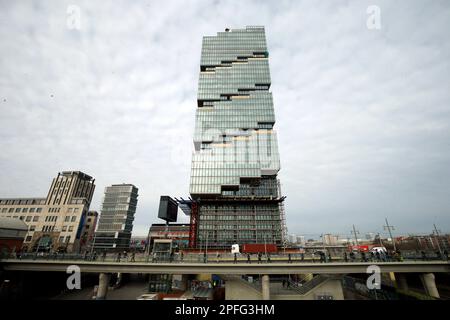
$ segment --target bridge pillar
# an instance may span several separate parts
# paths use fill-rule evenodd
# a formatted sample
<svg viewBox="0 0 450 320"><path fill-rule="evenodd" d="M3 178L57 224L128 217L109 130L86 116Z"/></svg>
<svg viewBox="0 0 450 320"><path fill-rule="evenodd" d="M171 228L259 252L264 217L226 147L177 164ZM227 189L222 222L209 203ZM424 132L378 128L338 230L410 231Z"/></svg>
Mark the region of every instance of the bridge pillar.
<svg viewBox="0 0 450 320"><path fill-rule="evenodd" d="M96 298L98 300L102 300L106 299L107 292L108 290L110 278L110 274L104 273L100 273L99 276L99 283Z"/></svg>
<svg viewBox="0 0 450 320"><path fill-rule="evenodd" d="M261 283L262 285L262 299L265 300L270 300L270 280L269 275L264 275L263 274Z"/></svg>
<svg viewBox="0 0 450 320"><path fill-rule="evenodd" d="M425 289L426 293L430 296L436 298L440 298L439 292L438 292L435 281L435 277L433 273L425 273L421 275L421 279Z"/></svg>
<svg viewBox="0 0 450 320"><path fill-rule="evenodd" d="M395 275L397 288L404 291L408 291L408 286L407 282L406 277L404 274L400 273L396 273Z"/></svg>

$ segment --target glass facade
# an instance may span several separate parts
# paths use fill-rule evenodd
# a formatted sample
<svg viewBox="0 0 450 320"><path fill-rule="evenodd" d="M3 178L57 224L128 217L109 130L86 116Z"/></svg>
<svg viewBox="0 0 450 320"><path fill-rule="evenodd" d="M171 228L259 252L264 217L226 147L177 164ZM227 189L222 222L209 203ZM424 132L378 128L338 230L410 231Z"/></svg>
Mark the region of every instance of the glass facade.
<svg viewBox="0 0 450 320"><path fill-rule="evenodd" d="M134 216L137 204L138 190L134 185L126 184L119 185L113 185L105 188L105 194L97 230L95 233L94 242L94 247L97 249L128 249L130 244L130 240L133 226Z"/></svg>
<svg viewBox="0 0 450 320"><path fill-rule="evenodd" d="M277 176L280 166L277 139L274 129L275 119L272 95L269 90L271 83L264 27L247 27L243 29L235 29L217 33L217 36L207 36L203 38L194 138L195 150L192 159L190 190L191 195L199 204L199 219L197 231L198 245L224 247L236 243L272 243L281 244L283 240L282 203Z"/></svg>

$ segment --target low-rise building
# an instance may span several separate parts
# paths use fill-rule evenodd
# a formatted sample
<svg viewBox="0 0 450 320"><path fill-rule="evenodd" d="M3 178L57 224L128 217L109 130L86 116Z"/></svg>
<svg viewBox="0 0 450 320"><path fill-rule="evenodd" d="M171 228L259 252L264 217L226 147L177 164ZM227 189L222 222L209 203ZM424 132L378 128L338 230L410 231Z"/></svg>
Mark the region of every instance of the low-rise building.
<svg viewBox="0 0 450 320"><path fill-rule="evenodd" d="M180 249L187 248L189 244L189 238L190 224L181 224L176 223L168 225L162 224L152 224L150 228L148 237L150 246L151 249L155 239L172 239L174 246Z"/></svg>
<svg viewBox="0 0 450 320"><path fill-rule="evenodd" d="M12 218L0 217L0 254L8 254L12 252L21 250L22 244L25 236L28 230L27 226L22 220Z"/></svg>

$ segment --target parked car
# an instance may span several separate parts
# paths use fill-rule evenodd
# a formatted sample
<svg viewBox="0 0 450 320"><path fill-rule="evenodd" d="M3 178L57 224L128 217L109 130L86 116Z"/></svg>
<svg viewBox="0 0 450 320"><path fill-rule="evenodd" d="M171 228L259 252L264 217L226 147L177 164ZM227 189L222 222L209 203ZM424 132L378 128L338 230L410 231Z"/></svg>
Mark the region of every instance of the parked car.
<svg viewBox="0 0 450 320"><path fill-rule="evenodd" d="M377 253L377 252L381 254L383 254L381 253L385 254L387 253L387 249L384 247L378 246L380 247L374 247L370 249L370 252Z"/></svg>

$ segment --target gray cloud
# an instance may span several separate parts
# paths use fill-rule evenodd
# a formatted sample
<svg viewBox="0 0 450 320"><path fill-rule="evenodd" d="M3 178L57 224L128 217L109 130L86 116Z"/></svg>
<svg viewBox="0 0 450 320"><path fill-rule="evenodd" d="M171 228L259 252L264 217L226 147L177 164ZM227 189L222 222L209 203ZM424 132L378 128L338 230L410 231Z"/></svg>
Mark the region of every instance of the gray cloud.
<svg viewBox="0 0 450 320"><path fill-rule="evenodd" d="M198 74L202 35L212 35L226 27L242 27L246 25L266 25L282 167L280 174L283 192L287 195L286 210L289 232L310 235L325 232L348 234L352 224L356 224L361 232L381 232L385 215L400 233L429 232L434 222L444 231L449 231L450 187L450 114L448 85L450 81L450 46L448 39L450 5L444 1L378 1L374 3L366 1L193 1L182 5L180 1L104 1L94 4L90 1L75 2L81 10L81 30L67 29L67 8L73 1L0 1L0 170L0 196L45 196L52 177L61 170L81 170L96 177L97 186L92 209L99 209L104 186L114 183L127 182L136 184L141 190L135 225L135 234L145 234L149 225L157 221L156 214L160 194L183 196L188 194L188 189ZM381 10L381 30L367 30L367 5L377 4Z"/></svg>

